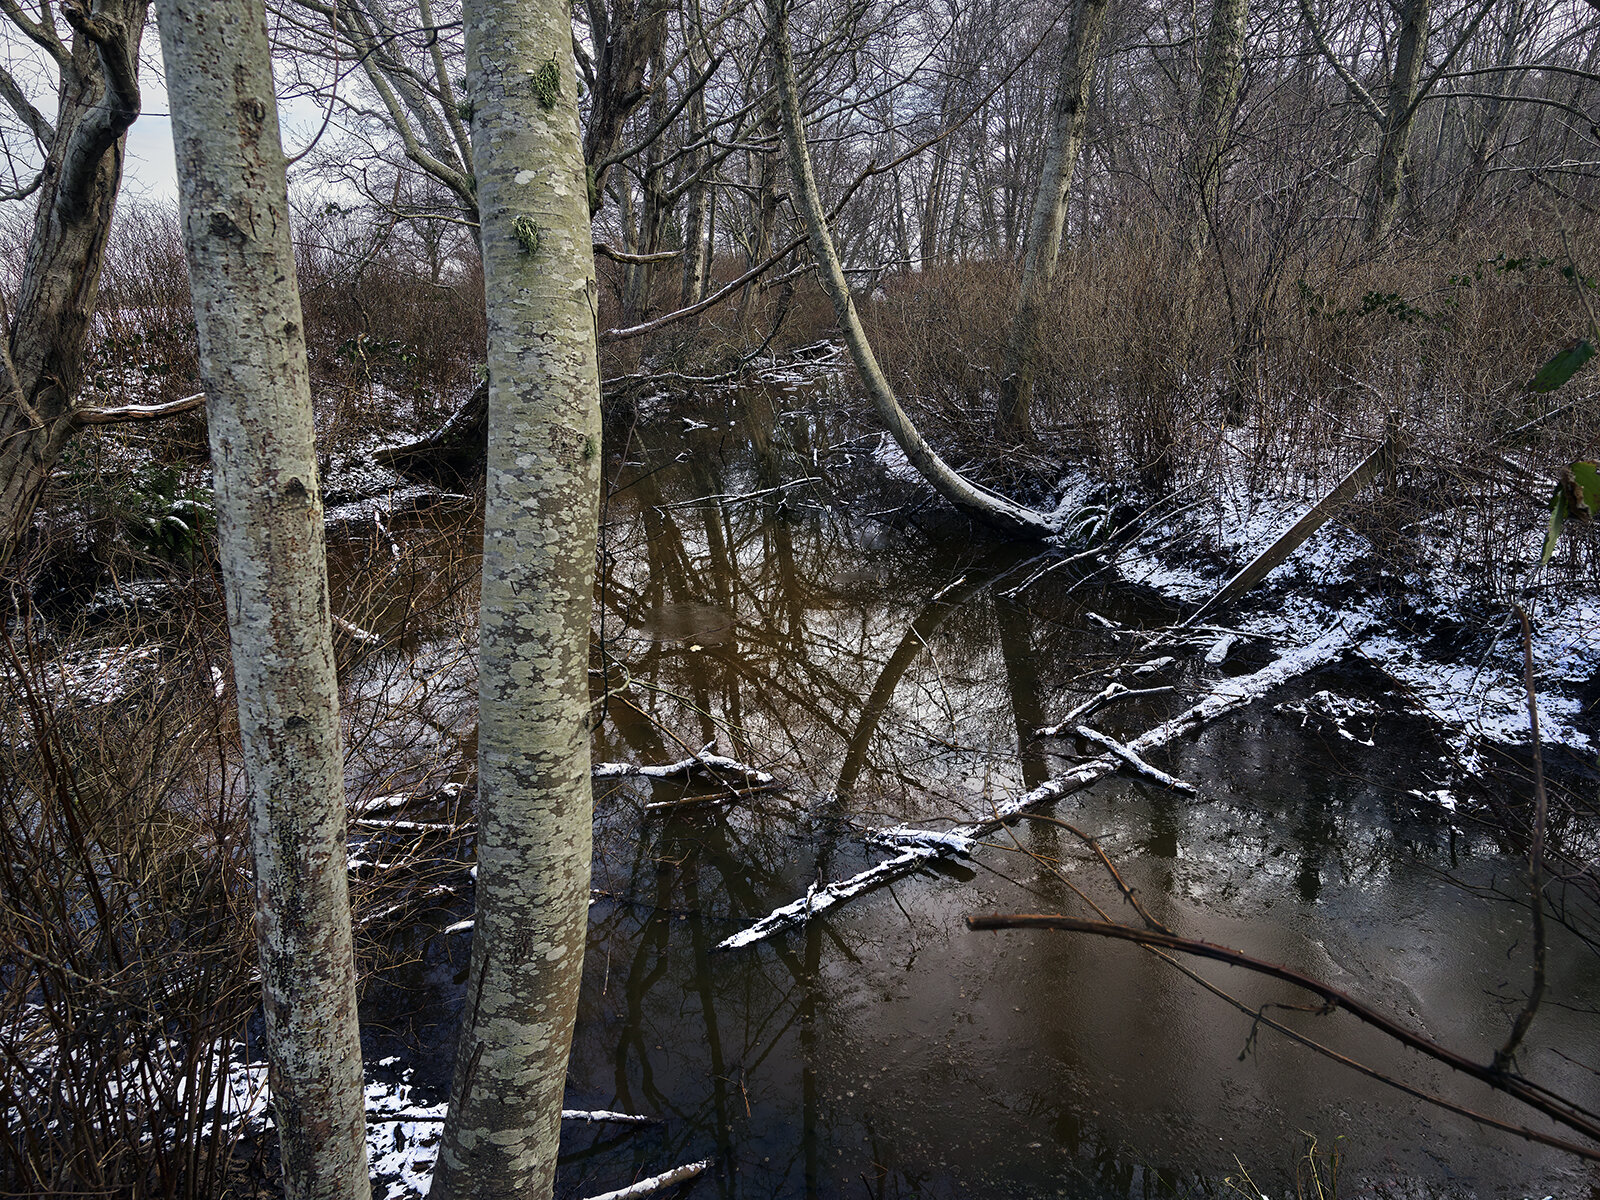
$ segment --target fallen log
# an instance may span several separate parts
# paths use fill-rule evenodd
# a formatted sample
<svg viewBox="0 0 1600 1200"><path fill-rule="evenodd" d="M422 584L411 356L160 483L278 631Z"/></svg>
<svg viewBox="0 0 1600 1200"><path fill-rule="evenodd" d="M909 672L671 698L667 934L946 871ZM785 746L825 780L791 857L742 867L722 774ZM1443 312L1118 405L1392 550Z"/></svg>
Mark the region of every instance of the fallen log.
<svg viewBox="0 0 1600 1200"><path fill-rule="evenodd" d="M899 854L848 879L808 889L806 895L766 915L752 925L717 944L718 951L742 948L808 921L813 916L955 852L956 848L995 832L1021 814L1089 786L1119 769L1124 761L1110 752L1086 762L1026 793L996 806L993 817L942 831L926 830L924 840L912 842ZM1289 680L1334 662L1353 647L1368 626L1365 622L1348 630L1340 622L1311 643L1291 651L1253 674L1222 680L1206 696L1179 715L1151 729L1124 747L1140 757L1163 747L1227 713L1246 706ZM906 827L898 827L893 832L908 841Z"/></svg>
<svg viewBox="0 0 1600 1200"><path fill-rule="evenodd" d="M639 1125L659 1124L659 1118L604 1110L565 1110L561 1110L561 1120L584 1123L601 1123Z"/></svg>
<svg viewBox="0 0 1600 1200"><path fill-rule="evenodd" d="M1388 433L1379 448L1360 463L1270 546L1247 564L1182 624L1191 627L1207 614L1224 609L1259 583L1381 473L1387 471L1391 473L1400 453L1400 438L1397 421L1391 417Z"/></svg>
<svg viewBox="0 0 1600 1200"><path fill-rule="evenodd" d="M589 1198L589 1200L632 1200L658 1192L699 1175L712 1165L712 1160L707 1159L674 1168L668 1171L639 1181L629 1186Z"/></svg>
<svg viewBox="0 0 1600 1200"><path fill-rule="evenodd" d="M679 807L686 803L699 803L761 791L781 790L782 786L772 774L726 757L703 751L678 762L653 766L643 766L626 763L597 763L591 767L591 776L595 779L638 778L657 780L677 778L687 779L698 772L710 776L724 791L717 796L691 797L681 801L657 802L645 805L646 811L659 812Z"/></svg>
<svg viewBox="0 0 1600 1200"><path fill-rule="evenodd" d="M1109 751L1135 772L1172 789L1189 794L1199 794L1195 786L1177 778L1155 767L1129 747L1087 726L1079 725L1076 730L1080 737Z"/></svg>

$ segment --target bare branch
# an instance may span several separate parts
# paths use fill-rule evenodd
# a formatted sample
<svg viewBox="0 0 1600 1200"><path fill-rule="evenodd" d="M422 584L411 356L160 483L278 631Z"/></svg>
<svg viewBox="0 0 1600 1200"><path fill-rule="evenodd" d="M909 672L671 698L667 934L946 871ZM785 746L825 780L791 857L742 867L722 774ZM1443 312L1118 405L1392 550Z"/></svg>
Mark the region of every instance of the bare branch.
<svg viewBox="0 0 1600 1200"><path fill-rule="evenodd" d="M206 402L206 393L199 393L161 404L151 405L128 405L104 408L86 408L76 410L72 416L73 422L79 426L120 424L131 422L157 420L196 409Z"/></svg>
<svg viewBox="0 0 1600 1200"><path fill-rule="evenodd" d="M41 111L32 104L14 78L4 67L0 67L0 95L29 129L37 141L43 146L47 146L53 141L55 133L54 127Z"/></svg>
<svg viewBox="0 0 1600 1200"><path fill-rule="evenodd" d="M1385 124L1386 117L1382 108L1367 90L1336 56L1310 6L1309 0L1299 0L1300 10L1307 27L1318 50L1370 118L1381 126Z"/></svg>
<svg viewBox="0 0 1600 1200"><path fill-rule="evenodd" d="M15 0L0 0L0 10L22 33L48 52L59 68L65 68L70 65L71 55L52 27L29 17Z"/></svg>
<svg viewBox="0 0 1600 1200"><path fill-rule="evenodd" d="M645 264L670 261L681 258L682 250L673 250L647 254L638 254L617 250L602 242L593 242L593 252L621 264Z"/></svg>
<svg viewBox="0 0 1600 1200"><path fill-rule="evenodd" d="M1495 1065L1480 1064L1406 1027L1345 992L1287 966L1271 963L1225 946L1108 922L1082 920L1049 914L992 914L967 918L968 928L981 931L1023 928L1038 928L1090 934L1183 953L1247 969L1309 991L1323 1001L1327 1010L1341 1009L1410 1049L1507 1094L1545 1116L1595 1141L1600 1141L1600 1119L1580 1105ZM1600 1162L1600 1148L1573 1146L1573 1152Z"/></svg>

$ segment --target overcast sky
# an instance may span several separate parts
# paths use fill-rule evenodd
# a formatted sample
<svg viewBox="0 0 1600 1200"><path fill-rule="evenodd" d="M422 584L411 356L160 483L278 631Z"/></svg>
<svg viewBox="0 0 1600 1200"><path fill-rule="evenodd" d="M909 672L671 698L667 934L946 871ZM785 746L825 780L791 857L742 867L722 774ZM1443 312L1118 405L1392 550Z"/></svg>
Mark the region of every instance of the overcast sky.
<svg viewBox="0 0 1600 1200"><path fill-rule="evenodd" d="M140 80L142 113L128 132L123 194L124 198L153 202L175 203L178 193L167 92L159 48L153 27L142 48ZM7 46L8 64L38 106L53 117L55 108L51 74L22 47ZM292 154L303 147L321 125L323 112L309 101L299 100L286 105L280 118L287 151Z"/></svg>
<svg viewBox="0 0 1600 1200"><path fill-rule="evenodd" d="M141 74L142 112L129 131L124 182L125 193L128 197L152 201L175 202L177 194L176 173L166 86L158 62L145 67Z"/></svg>

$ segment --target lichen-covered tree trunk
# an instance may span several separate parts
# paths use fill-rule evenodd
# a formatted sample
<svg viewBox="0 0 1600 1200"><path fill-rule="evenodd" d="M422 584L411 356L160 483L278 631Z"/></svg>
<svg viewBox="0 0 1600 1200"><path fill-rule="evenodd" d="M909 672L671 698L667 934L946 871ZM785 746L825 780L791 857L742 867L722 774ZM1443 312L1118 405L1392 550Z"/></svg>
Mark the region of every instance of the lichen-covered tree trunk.
<svg viewBox="0 0 1600 1200"><path fill-rule="evenodd" d="M1368 243L1378 242L1386 236L1394 220L1406 167L1409 140L1417 108L1416 99L1427 49L1430 17L1430 0L1405 0L1393 68L1385 101L1385 119L1377 156L1368 186L1365 237Z"/></svg>
<svg viewBox="0 0 1600 1200"><path fill-rule="evenodd" d="M862 325L828 227L811 160L788 31L787 0L766 0L769 38L795 203L804 216L820 282L830 299L858 373L879 416L912 465L937 492L959 510L994 529L1020 538L1045 538L1057 532L1056 524L1041 514L981 488L957 473L928 445L899 404L879 364Z"/></svg>
<svg viewBox="0 0 1600 1200"><path fill-rule="evenodd" d="M563 0L469 0L465 7L468 74L488 321L489 433L480 632L476 924L450 1106L431 1195L437 1199L550 1196L553 1186L563 1088L579 989L587 923L591 838L587 667L599 490L599 383L594 331L594 273L568 9Z"/></svg>
<svg viewBox="0 0 1600 1200"><path fill-rule="evenodd" d="M180 205L208 414L221 558L227 598L256 874L255 904L274 1111L281 1144L285 1194L292 1200L366 1200L369 1190L348 879L345 801L321 501L316 470L309 375L295 270L263 0L158 0L180 186Z"/></svg>
<svg viewBox="0 0 1600 1200"><path fill-rule="evenodd" d="M57 116L53 126L40 114L38 130L49 142L31 238L0 353L0 567L26 531L51 470L78 428L75 414L104 253L122 173L125 133L139 113L138 54L150 0L101 0L92 13L75 6L61 9L75 28L71 48L55 41L54 27L36 26L59 73Z"/></svg>
<svg viewBox="0 0 1600 1200"><path fill-rule="evenodd" d="M1021 291L1009 338L997 417L997 434L1008 439L1032 434L1033 367L1039 323L1059 257L1072 180L1082 144L1095 63L1105 20L1107 0L1075 0L1061 57L1044 162L1025 245Z"/></svg>

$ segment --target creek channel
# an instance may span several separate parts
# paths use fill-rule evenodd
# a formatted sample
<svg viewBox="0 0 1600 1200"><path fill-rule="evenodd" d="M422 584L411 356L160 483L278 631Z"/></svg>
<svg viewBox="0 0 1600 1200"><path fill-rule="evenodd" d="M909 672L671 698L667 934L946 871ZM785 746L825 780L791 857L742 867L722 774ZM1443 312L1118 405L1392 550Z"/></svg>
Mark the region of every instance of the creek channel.
<svg viewBox="0 0 1600 1200"><path fill-rule="evenodd" d="M661 401L609 442L594 692L609 690L594 759L662 765L706 748L774 774L780 787L707 802L708 781L597 779L591 935L566 1105L658 1117L648 1128L566 1124L557 1195L589 1196L694 1159L715 1160L691 1194L744 1197L1289 1195L1338 1155L1341 1197L1600 1195L1600 1169L1426 1105L1289 1042L1139 948L1061 932L968 932L966 914L1048 911L1093 918L1078 888L1118 920L1137 921L1098 862L1059 824L1023 819L964 859L904 877L763 943L730 952L713 947L773 908L888 856L862 835L901 822L929 827L972 819L1099 750L1078 740L1034 736L1125 669L1130 643L1107 626L1161 627L1176 614L1155 595L1107 579L1056 571L1014 592L1039 566L1031 550L997 547L961 525L902 516L917 486L884 470L878 437L823 389L779 383L675 405ZM1181 935L1225 944L1323 979L1483 1062L1503 1040L1529 981L1524 865L1471 816L1431 795L1446 747L1424 721L1388 699L1382 675L1356 664L1314 673L1176 743L1156 764L1199 788L1193 796L1121 773L1042 810L1094 835L1154 915ZM402 932L363 1003L374 1078L405 1083L412 1108L445 1101L470 935L447 930L470 910L460 901ZM1600 959L1559 926L1552 934L1550 992L1519 1059L1527 1073L1593 1107L1600 1104ZM1530 1122L1515 1106L1276 984L1211 962L1193 968L1253 1010L1267 1012L1372 1067L1506 1121ZM1173 690L1111 705L1093 718L1104 733L1127 740L1181 710L1218 677L1260 668L1272 646L1244 642L1220 667L1184 655L1129 685Z"/></svg>

